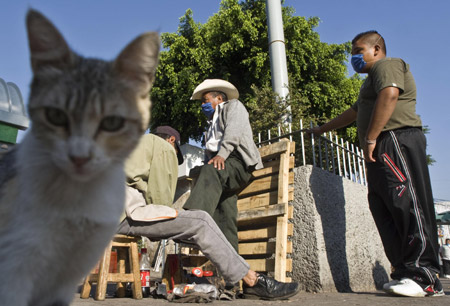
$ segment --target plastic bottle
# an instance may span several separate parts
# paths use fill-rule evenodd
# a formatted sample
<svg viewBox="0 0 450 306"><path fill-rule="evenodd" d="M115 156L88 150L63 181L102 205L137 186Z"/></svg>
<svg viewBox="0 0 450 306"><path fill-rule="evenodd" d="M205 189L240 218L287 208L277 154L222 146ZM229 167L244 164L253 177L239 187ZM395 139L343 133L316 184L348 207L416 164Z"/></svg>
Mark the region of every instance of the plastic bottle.
<svg viewBox="0 0 450 306"><path fill-rule="evenodd" d="M142 293L143 297L148 297L150 294L150 271L151 267L148 253L146 248L142 248L141 250L140 267L140 277L141 281Z"/></svg>

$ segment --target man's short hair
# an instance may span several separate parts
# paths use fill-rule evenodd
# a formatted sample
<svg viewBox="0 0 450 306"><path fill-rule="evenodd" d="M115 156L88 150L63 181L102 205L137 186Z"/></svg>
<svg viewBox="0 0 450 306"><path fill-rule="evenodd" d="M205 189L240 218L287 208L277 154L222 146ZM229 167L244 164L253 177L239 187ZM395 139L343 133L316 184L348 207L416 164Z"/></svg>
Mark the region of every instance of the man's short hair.
<svg viewBox="0 0 450 306"><path fill-rule="evenodd" d="M218 91L212 91L208 93L210 94L214 97L216 97L220 95L221 96L223 101L228 101L228 97L227 96L224 92Z"/></svg>
<svg viewBox="0 0 450 306"><path fill-rule="evenodd" d="M362 40L365 43L371 47L377 44L380 45L381 48L385 55L386 54L387 54L386 50L386 46L384 38L376 31L375 30L371 30L369 31L363 32L356 35L352 41L352 44L354 44L358 41Z"/></svg>

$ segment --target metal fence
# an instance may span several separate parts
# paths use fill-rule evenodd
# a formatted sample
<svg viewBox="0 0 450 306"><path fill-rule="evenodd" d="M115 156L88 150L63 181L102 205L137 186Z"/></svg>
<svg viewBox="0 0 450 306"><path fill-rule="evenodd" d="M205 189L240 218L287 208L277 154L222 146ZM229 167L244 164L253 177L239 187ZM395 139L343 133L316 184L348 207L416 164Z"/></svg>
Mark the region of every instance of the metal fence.
<svg viewBox="0 0 450 306"><path fill-rule="evenodd" d="M296 166L305 165L313 165L363 185L367 186L367 182L364 157L363 156L363 151L355 145L348 142L331 133L325 134L318 136L306 132L308 129L303 128L303 123L300 119L300 129L295 131L291 130L291 124L288 125L288 132L282 132L281 126L278 126L278 132L276 136L272 135L269 129L265 134L258 133L258 141L257 145L260 147L264 145L279 141L283 138L289 138L290 141L295 141L296 145L295 162ZM313 128L313 123L310 122L309 128Z"/></svg>

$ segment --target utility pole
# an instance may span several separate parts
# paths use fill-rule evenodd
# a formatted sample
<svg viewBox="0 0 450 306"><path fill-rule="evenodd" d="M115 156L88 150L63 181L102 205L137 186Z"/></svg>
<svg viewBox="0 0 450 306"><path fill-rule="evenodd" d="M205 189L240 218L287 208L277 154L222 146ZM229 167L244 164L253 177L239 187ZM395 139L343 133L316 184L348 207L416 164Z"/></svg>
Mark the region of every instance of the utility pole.
<svg viewBox="0 0 450 306"><path fill-rule="evenodd" d="M280 99L279 103L286 103L286 98L289 92L288 87L288 80L285 45L283 24L281 6L281 0L266 0L266 9L268 28L268 38L270 62L271 66L272 85L273 91L279 95ZM286 113L283 117L283 123L288 123L292 122L291 108L290 106L286 109Z"/></svg>

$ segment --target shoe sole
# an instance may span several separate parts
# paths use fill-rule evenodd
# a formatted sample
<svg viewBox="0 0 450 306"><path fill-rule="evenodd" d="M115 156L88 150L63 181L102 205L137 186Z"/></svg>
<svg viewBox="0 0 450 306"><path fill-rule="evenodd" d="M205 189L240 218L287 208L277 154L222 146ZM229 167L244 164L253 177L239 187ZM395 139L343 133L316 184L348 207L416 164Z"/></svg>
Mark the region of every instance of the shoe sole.
<svg viewBox="0 0 450 306"><path fill-rule="evenodd" d="M411 297L425 297L427 296L425 291L415 294L407 294L396 292L392 289L388 289L383 291L394 296Z"/></svg>
<svg viewBox="0 0 450 306"><path fill-rule="evenodd" d="M298 289L294 292L290 294L280 297L263 297L253 294L248 294L244 293L244 295L243 293L244 299L257 300L286 300L295 295L299 292L299 288L296 288Z"/></svg>
<svg viewBox="0 0 450 306"><path fill-rule="evenodd" d="M393 280L393 281L384 284L382 290L386 292L390 292L389 291L391 288L392 287L398 284L399 281L398 280L396 281ZM391 285L388 285L389 284Z"/></svg>
<svg viewBox="0 0 450 306"><path fill-rule="evenodd" d="M435 297L439 297L444 296L446 295L444 291L442 290L443 291L436 292L432 294L428 295L425 296L428 297L432 297L430 298Z"/></svg>
<svg viewBox="0 0 450 306"><path fill-rule="evenodd" d="M393 292L388 292L391 294L395 296L410 297L417 298L421 298L426 297L426 294L415 294L417 295L409 294L398 293L391 291Z"/></svg>

